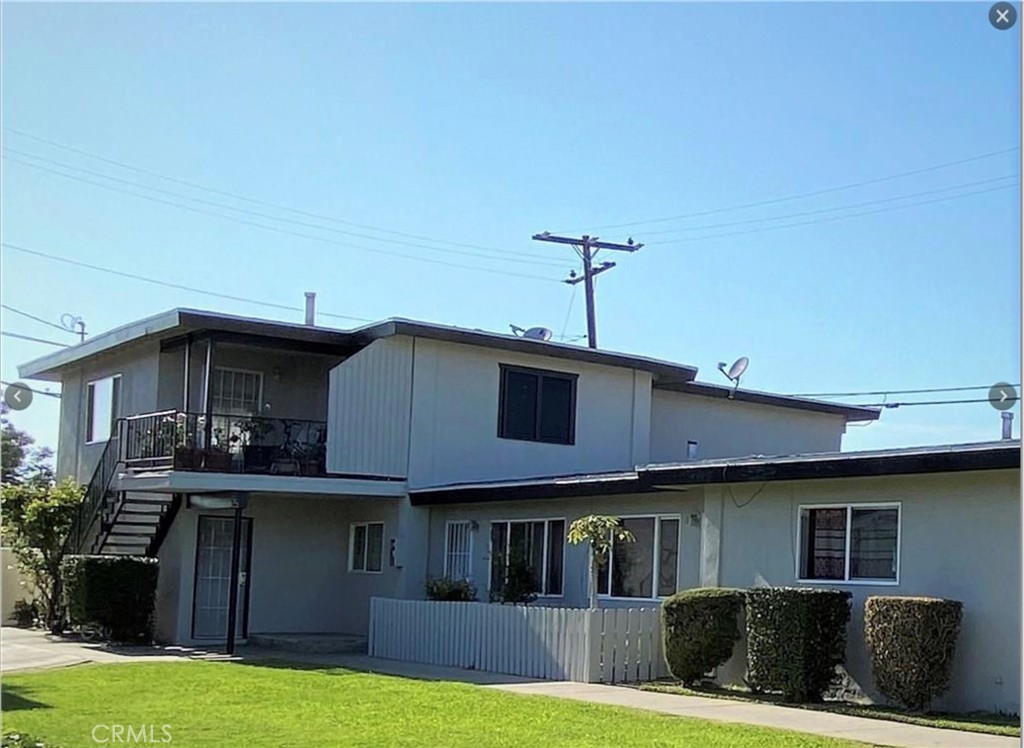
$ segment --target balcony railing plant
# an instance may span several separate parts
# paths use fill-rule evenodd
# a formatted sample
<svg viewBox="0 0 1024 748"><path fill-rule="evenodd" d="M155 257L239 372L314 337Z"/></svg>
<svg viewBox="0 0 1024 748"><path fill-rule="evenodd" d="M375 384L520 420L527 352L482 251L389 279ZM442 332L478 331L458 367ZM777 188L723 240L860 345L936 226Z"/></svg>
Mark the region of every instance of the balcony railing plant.
<svg viewBox="0 0 1024 748"><path fill-rule="evenodd" d="M125 433L125 464L134 469L169 469L197 471L285 474L314 476L325 475L326 422L305 420L193 413L174 410L127 418Z"/></svg>

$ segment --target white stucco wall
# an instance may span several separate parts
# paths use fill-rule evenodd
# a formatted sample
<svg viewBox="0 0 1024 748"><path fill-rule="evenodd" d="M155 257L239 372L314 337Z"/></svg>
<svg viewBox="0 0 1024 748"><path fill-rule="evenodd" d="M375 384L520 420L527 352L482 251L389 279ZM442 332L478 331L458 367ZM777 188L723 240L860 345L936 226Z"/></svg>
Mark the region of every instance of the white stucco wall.
<svg viewBox="0 0 1024 748"><path fill-rule="evenodd" d="M863 643L863 604L869 595L920 595L952 598L964 603L963 625L949 694L934 706L952 710L982 709L1020 712L1020 652L1021 566L1019 470L1004 470L931 475L800 481L768 484L751 502L751 497L763 486L754 483L706 489L705 519L718 524L715 533L704 533L707 547L720 532L720 547L704 549L709 559L717 559L718 568L709 568L706 582L732 587L804 585L796 580L798 545L797 517L800 504L862 502L901 502L900 571L897 586L832 583L816 585L848 590L853 594L853 615L849 630L847 669L862 688L875 698L867 652Z"/></svg>
<svg viewBox="0 0 1024 748"><path fill-rule="evenodd" d="M648 421L650 410L650 374L633 370L427 340L417 339L414 360L411 435L408 475L410 488L478 480L493 480L628 469L648 460ZM507 364L577 374L575 445L553 444L498 438L500 364Z"/></svg>
<svg viewBox="0 0 1024 748"><path fill-rule="evenodd" d="M687 441L698 441L698 459L736 456L794 454L839 451L845 426L844 417L806 411L655 389L652 396L650 462L681 462L687 459Z"/></svg>

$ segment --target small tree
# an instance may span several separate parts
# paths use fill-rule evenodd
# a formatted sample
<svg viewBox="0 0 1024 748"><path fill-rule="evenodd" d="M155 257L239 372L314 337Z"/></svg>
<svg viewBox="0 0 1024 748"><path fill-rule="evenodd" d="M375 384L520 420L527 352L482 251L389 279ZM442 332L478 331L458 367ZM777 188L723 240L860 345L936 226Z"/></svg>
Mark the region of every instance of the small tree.
<svg viewBox="0 0 1024 748"><path fill-rule="evenodd" d="M0 401L0 483L4 484L29 482L36 483L52 483L53 473L49 463L53 453L49 448L35 446L35 440L26 432L16 428L8 418L10 410L6 403Z"/></svg>
<svg viewBox="0 0 1024 748"><path fill-rule="evenodd" d="M619 517L598 515L588 515L575 520L570 526L567 535L568 541L575 545L588 542L590 551L589 605L592 609L597 608L597 579L600 567L607 561L614 541L625 542L635 542L635 536L621 525Z"/></svg>
<svg viewBox="0 0 1024 748"><path fill-rule="evenodd" d="M3 516L3 531L5 542L9 543L23 573L29 576L41 597L42 616L46 626L55 634L62 630L60 566L63 560L66 541L83 497L83 490L70 478L56 484L31 481L20 484L6 484L0 490L0 510Z"/></svg>

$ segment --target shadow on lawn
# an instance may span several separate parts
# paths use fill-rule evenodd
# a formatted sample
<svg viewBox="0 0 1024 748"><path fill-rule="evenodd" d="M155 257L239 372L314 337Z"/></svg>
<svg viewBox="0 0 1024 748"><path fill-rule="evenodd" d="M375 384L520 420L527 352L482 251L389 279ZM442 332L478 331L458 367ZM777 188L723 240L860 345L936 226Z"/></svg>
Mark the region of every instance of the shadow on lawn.
<svg viewBox="0 0 1024 748"><path fill-rule="evenodd" d="M50 705L28 698L32 690L21 687L9 685L2 685L0 688L0 708L3 712L24 710L43 709L51 708Z"/></svg>

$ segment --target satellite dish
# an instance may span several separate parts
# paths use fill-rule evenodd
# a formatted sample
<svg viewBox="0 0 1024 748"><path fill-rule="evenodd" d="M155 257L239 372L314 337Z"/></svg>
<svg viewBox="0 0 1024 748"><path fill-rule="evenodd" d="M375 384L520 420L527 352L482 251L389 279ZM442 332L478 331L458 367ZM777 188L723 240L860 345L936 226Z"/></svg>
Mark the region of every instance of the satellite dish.
<svg viewBox="0 0 1024 748"><path fill-rule="evenodd" d="M523 337L534 340L547 341L551 339L553 333L550 329L543 327L533 327L528 329L523 333Z"/></svg>
<svg viewBox="0 0 1024 748"><path fill-rule="evenodd" d="M739 386L740 379L746 370L749 364L749 359L746 357L739 357L727 370L725 362L720 362L718 365L719 370L731 381L735 384L730 395L730 398Z"/></svg>

